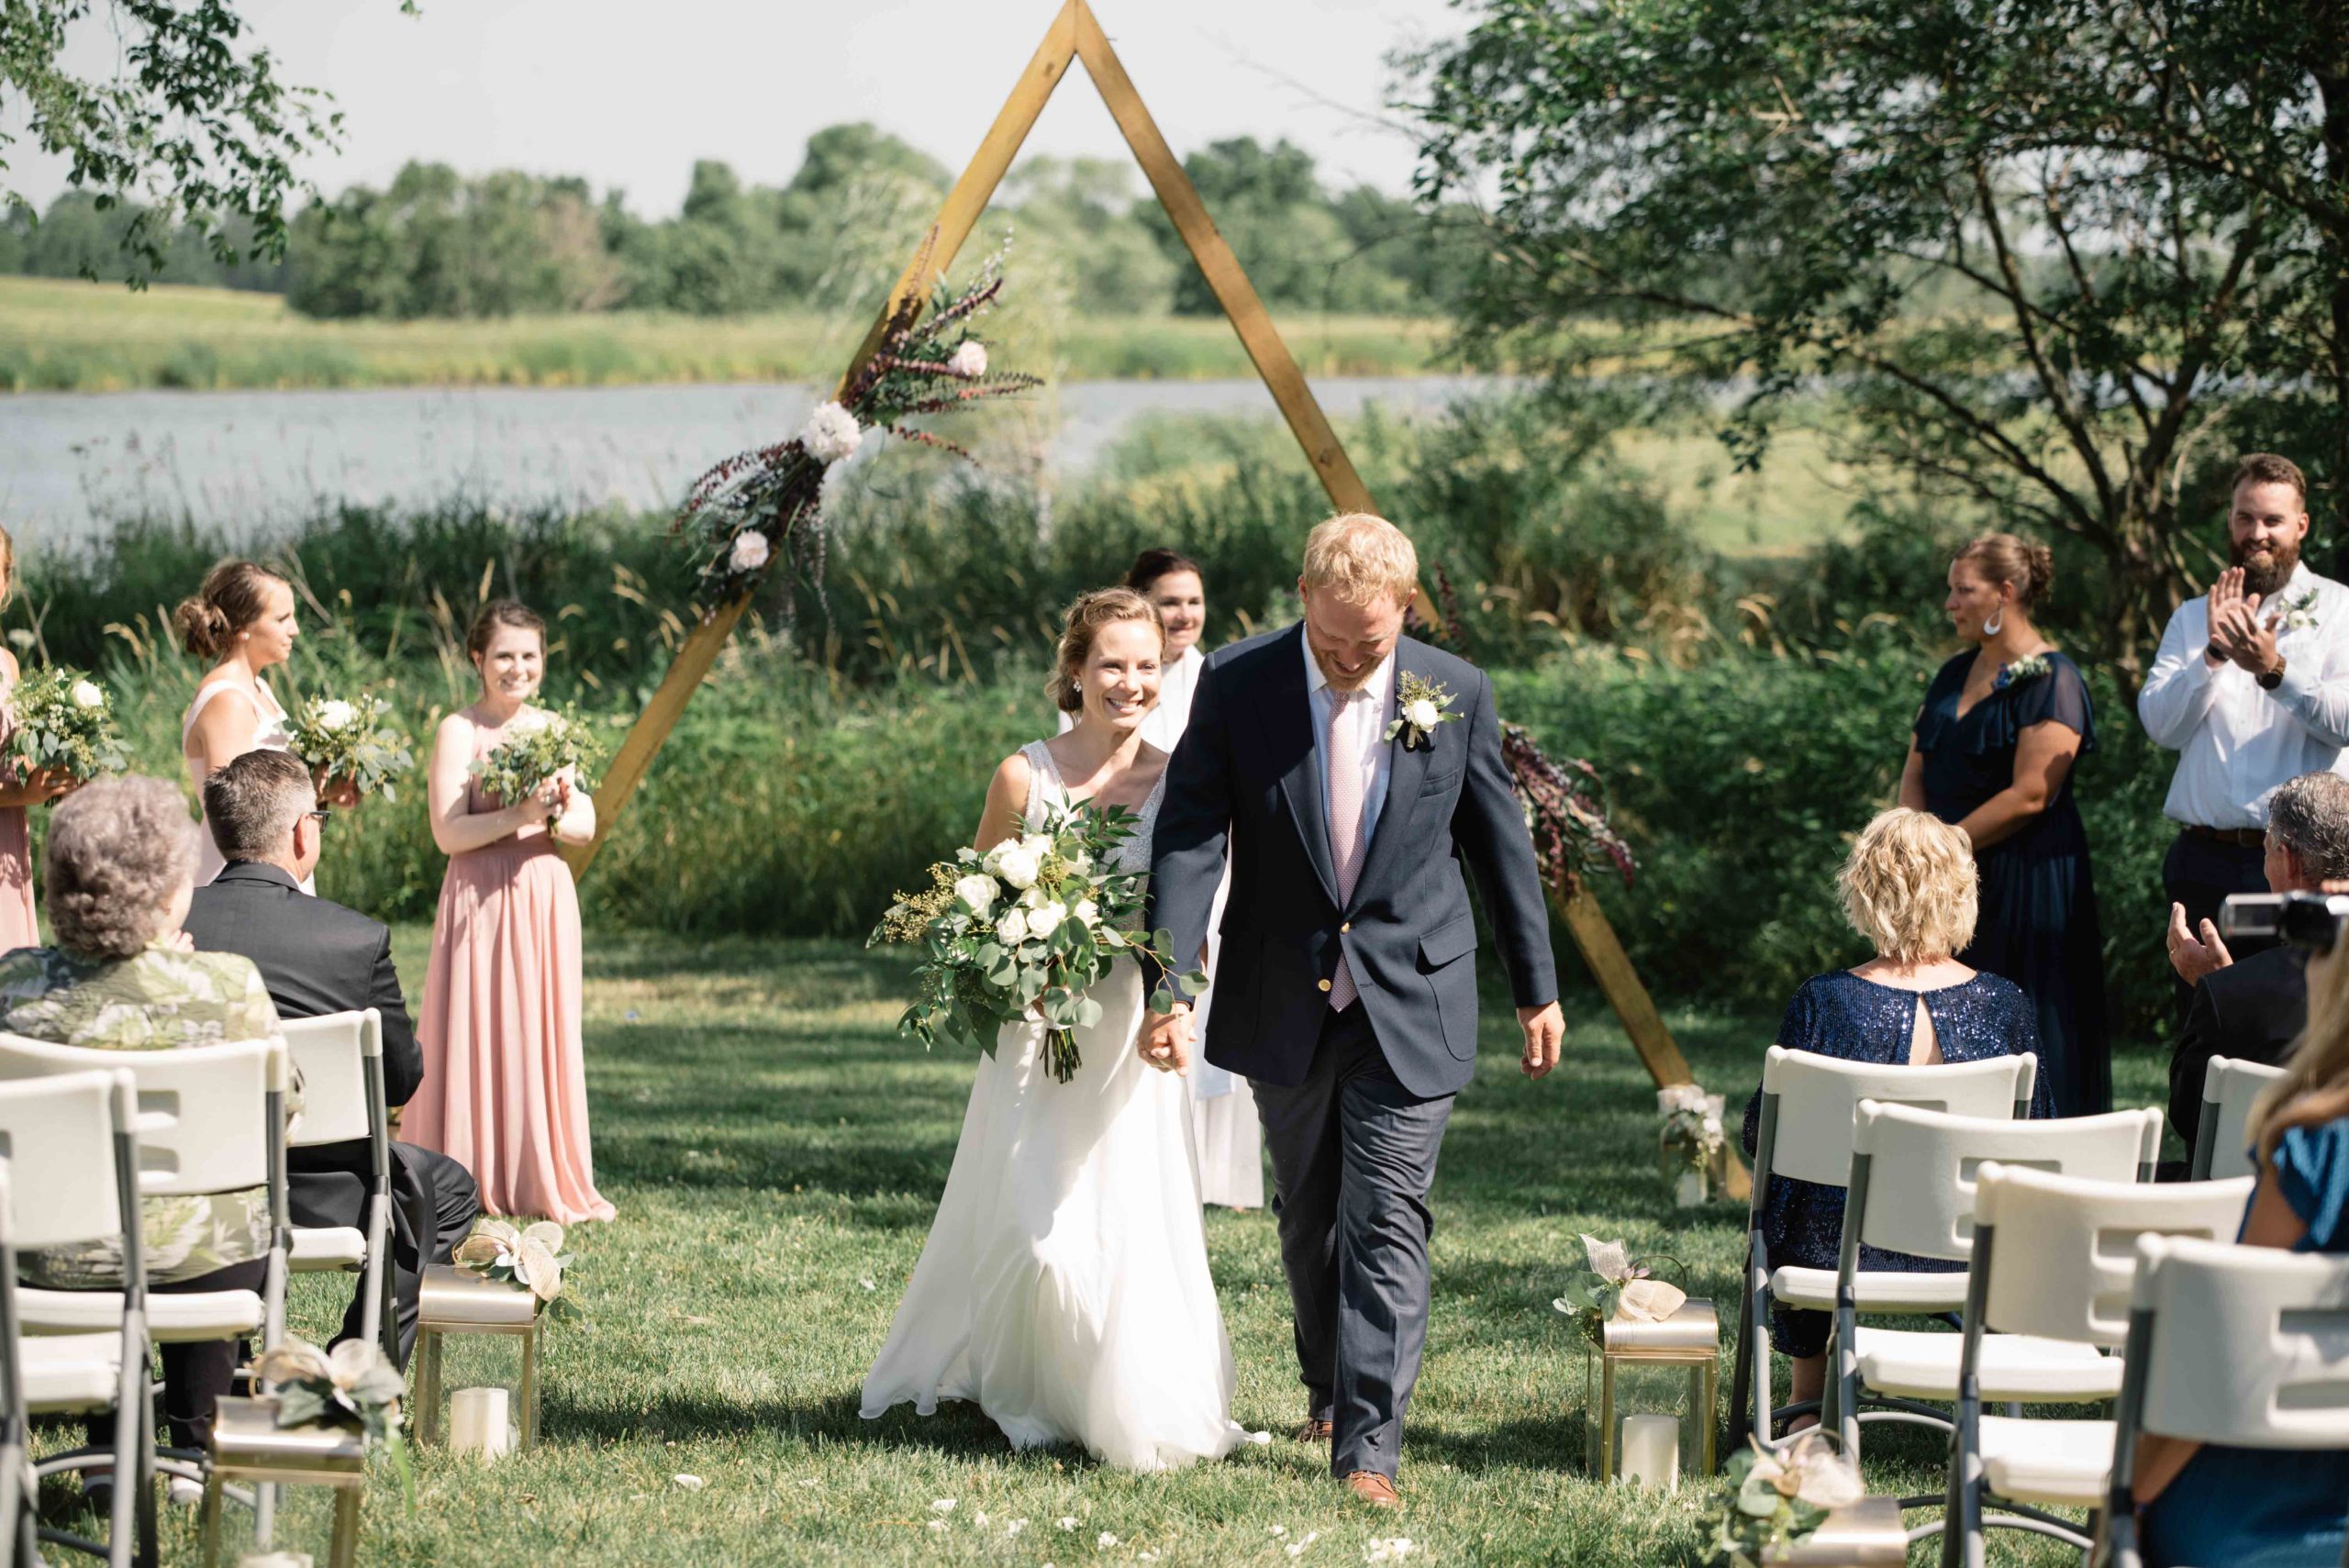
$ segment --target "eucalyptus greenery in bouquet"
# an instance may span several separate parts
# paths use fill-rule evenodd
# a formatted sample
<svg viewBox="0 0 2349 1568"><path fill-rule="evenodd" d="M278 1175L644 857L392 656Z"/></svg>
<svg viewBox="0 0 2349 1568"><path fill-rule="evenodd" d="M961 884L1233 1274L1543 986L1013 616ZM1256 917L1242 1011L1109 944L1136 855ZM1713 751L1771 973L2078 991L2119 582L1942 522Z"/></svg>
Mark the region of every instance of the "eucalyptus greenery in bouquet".
<svg viewBox="0 0 2349 1568"><path fill-rule="evenodd" d="M505 806L518 804L532 795L547 780L568 769L573 770L577 788L593 791L594 773L605 757L605 745L587 721L572 707L546 712L542 724L518 723L510 727L516 731L474 765L473 771L484 789Z"/></svg>
<svg viewBox="0 0 2349 1568"><path fill-rule="evenodd" d="M71 666L46 666L22 677L8 697L15 723L5 754L25 773L51 768L81 781L124 770L129 759L117 730L111 695L104 686Z"/></svg>
<svg viewBox="0 0 2349 1568"><path fill-rule="evenodd" d="M1046 1064L1057 1081L1066 1084L1081 1063L1074 1031L1099 1022L1102 1006L1085 993L1122 954L1147 955L1163 973L1174 972L1168 932L1139 933L1147 873L1108 870L1140 819L1121 807L1062 806L1041 831L1008 840L983 854L966 847L930 869L931 886L921 894L899 895L867 942L920 943L929 956L916 971L917 997L901 1018L900 1031L930 1046L941 1032L992 1052L1001 1028L1032 1015L1046 1024ZM1168 1010L1172 996L1162 984L1150 1000L1153 1010ZM1191 973L1182 983L1194 991L1206 984L1205 974Z"/></svg>
<svg viewBox="0 0 2349 1568"><path fill-rule="evenodd" d="M452 1255L455 1265L529 1292L536 1299L535 1311L542 1317L584 1318L584 1314L566 1290L566 1272L573 1256L562 1251L566 1232L559 1223L540 1220L519 1229L506 1221L484 1217Z"/></svg>
<svg viewBox="0 0 2349 1568"><path fill-rule="evenodd" d="M1706 1520L1712 1568L1762 1568L1773 1556L1785 1553L1817 1530L1831 1511L1865 1496L1865 1486L1854 1462L1834 1449L1831 1436L1815 1428L1798 1436L1781 1451L1769 1450L1755 1440L1750 1451L1732 1455L1723 1468L1730 1490Z"/></svg>
<svg viewBox="0 0 2349 1568"><path fill-rule="evenodd" d="M361 795L378 794L387 802L396 801L394 781L413 770L414 760L401 733L388 723L388 706L380 697L363 693L351 699L312 697L300 704L289 727L289 748L323 782L348 780Z"/></svg>
<svg viewBox="0 0 2349 1568"><path fill-rule="evenodd" d="M397 1471L408 1503L414 1503L414 1476L404 1437L401 1404L406 1380L372 1340L346 1340L328 1353L298 1338L289 1337L253 1361L250 1371L257 1381L273 1385L278 1403L276 1421L281 1428L322 1424L362 1431L370 1443L381 1443Z"/></svg>

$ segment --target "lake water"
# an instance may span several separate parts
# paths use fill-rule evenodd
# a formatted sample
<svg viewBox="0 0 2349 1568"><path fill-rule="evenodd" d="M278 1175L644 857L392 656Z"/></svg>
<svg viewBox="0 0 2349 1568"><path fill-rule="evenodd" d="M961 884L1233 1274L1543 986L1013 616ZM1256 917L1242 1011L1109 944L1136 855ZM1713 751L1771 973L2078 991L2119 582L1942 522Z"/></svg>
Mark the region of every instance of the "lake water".
<svg viewBox="0 0 2349 1568"><path fill-rule="evenodd" d="M549 501L664 508L707 466L737 450L793 435L818 395L807 384L727 384L568 389L442 389L0 395L0 517L23 545L52 547L92 536L106 519L142 510L186 516L239 537L278 529L325 502L421 504L463 495L503 504ZM1279 415L1261 383L1247 381L1071 383L1048 389L1015 429L1058 473L1080 472L1136 420L1158 414ZM1493 384L1477 377L1334 378L1314 384L1325 412L1341 419L1375 402L1397 413L1428 414Z"/></svg>

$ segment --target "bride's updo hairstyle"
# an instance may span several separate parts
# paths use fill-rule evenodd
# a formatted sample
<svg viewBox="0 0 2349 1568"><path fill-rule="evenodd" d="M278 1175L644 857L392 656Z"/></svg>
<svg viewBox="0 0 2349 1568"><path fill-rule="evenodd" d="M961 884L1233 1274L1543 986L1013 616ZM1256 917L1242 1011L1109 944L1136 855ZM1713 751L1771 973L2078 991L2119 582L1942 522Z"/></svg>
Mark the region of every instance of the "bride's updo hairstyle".
<svg viewBox="0 0 2349 1568"><path fill-rule="evenodd" d="M2028 612L2051 585L2054 566L2052 550L2046 545L2025 540L2009 533L1998 532L1976 537L1959 550L1954 560L1968 562L1984 580L1992 584L2013 584L2018 607Z"/></svg>
<svg viewBox="0 0 2349 1568"><path fill-rule="evenodd" d="M250 560L231 559L219 562L207 573L196 595L182 601L173 614L173 626L188 653L208 662L219 662L234 648L236 634L258 620L266 613L268 589L285 581Z"/></svg>
<svg viewBox="0 0 2349 1568"><path fill-rule="evenodd" d="M1084 709L1082 674L1102 627L1123 621L1142 621L1160 631L1163 648L1163 633L1155 606L1141 593L1127 587L1114 587L1084 593L1069 606L1058 647L1057 670L1047 690L1060 710L1073 715Z"/></svg>
<svg viewBox="0 0 2349 1568"><path fill-rule="evenodd" d="M507 597L490 601L478 612L468 631L466 647L469 656L477 662L484 657L491 641L501 627L530 631L537 635L543 651L546 642L546 626L542 617L516 599Z"/></svg>

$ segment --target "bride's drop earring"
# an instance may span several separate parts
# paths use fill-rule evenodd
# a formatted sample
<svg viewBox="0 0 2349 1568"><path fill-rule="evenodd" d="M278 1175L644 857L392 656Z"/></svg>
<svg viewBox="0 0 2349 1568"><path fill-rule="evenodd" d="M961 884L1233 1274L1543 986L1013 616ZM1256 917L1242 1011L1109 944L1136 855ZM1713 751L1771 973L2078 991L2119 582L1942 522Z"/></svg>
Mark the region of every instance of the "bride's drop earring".
<svg viewBox="0 0 2349 1568"><path fill-rule="evenodd" d="M1996 637L2003 630L2003 604L1983 626L1983 632L1986 637Z"/></svg>

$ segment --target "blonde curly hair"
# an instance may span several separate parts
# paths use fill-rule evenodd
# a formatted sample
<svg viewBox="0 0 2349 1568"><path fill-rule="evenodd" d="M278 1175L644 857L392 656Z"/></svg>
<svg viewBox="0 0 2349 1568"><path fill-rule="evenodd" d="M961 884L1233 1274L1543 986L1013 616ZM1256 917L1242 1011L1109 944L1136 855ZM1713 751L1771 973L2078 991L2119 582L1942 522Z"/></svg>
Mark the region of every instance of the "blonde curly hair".
<svg viewBox="0 0 2349 1568"><path fill-rule="evenodd" d="M1978 915L1977 871L1970 842L1958 829L1924 812L1898 806L1880 813L1862 830L1837 878L1847 921L1887 960L1913 963L1951 956L1970 944Z"/></svg>

